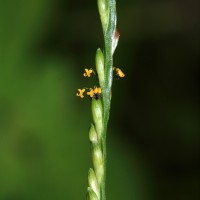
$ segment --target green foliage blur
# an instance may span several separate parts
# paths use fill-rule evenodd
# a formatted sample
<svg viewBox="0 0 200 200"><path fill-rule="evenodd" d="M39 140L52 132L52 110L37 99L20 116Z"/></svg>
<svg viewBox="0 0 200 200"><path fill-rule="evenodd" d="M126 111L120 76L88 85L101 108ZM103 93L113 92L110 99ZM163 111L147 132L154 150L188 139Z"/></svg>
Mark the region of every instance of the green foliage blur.
<svg viewBox="0 0 200 200"><path fill-rule="evenodd" d="M94 66L96 49L103 46L103 37L96 1L70 0L0 0L0 200L76 200L85 199L87 184L87 172L91 166L88 133L91 120L90 99L79 99L76 95L77 88L92 87L94 83L82 76L84 68ZM199 167L198 163L199 153L199 70L198 66L200 47L199 35L200 31L198 13L198 1L160 0L147 1L123 0L117 0L118 22L118 28L121 36L118 47L114 56L114 65L121 68L126 75L125 79L113 82L112 105L107 141L108 152L107 187L107 200L194 200L199 199Z"/></svg>

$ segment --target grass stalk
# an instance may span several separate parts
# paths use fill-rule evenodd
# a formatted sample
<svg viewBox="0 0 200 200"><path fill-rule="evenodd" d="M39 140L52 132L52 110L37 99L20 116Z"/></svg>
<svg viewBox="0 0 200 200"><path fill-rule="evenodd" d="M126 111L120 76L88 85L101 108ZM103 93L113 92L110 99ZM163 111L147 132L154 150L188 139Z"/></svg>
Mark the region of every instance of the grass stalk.
<svg viewBox="0 0 200 200"><path fill-rule="evenodd" d="M97 99L95 98L92 99L92 107L93 123L90 129L89 136L91 144L93 165L94 169L89 170L88 178L88 182L89 186L87 191L87 200L106 200L106 165L107 159L106 146L106 142L107 128L109 117L110 112L111 96L111 90L113 78L113 54L117 45L118 40L119 36L116 29L116 4L115 0L97 0L99 12L103 30L104 42L104 50L102 53L101 49L98 49L96 55L96 68L98 76L99 84L102 92L101 97Z"/></svg>

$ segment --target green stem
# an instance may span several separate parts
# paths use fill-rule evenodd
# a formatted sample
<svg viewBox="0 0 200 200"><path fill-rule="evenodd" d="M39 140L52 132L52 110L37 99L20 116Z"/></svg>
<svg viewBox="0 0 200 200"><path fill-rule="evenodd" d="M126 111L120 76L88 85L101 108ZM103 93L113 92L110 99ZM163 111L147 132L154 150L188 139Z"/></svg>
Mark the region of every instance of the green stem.
<svg viewBox="0 0 200 200"><path fill-rule="evenodd" d="M112 46L115 32L116 28L116 4L115 0L108 0L109 18L108 25L105 33L104 34L105 49L104 54L105 77L104 84L102 89L103 97L103 121L104 125L103 126L102 143L103 147L104 171L104 176L102 182L101 190L102 196L102 200L106 200L105 184L106 182L106 167L107 161L106 142L107 128L109 117L110 112L111 96L111 91L113 76L113 59Z"/></svg>
<svg viewBox="0 0 200 200"><path fill-rule="evenodd" d="M118 39L115 35L116 27L116 4L115 0L98 0L98 5L104 36L104 42L105 46L104 49L104 53L99 49L97 50L96 57L96 67L98 75L99 80L99 84L102 90L102 99L92 99L92 110L93 120L94 124L92 124L90 129L89 136L91 144L92 150L92 155L94 171L93 168L89 170L88 180L89 186L87 192L87 200L106 200L106 166L107 162L106 143L107 128L109 117L110 112L111 96L111 91L113 76L113 54L117 44Z"/></svg>

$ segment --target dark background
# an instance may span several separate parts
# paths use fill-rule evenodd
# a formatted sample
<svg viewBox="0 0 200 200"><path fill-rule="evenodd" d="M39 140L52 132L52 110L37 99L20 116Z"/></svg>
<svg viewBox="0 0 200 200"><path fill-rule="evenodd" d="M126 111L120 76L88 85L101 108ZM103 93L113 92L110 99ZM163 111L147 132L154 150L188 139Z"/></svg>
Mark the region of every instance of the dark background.
<svg viewBox="0 0 200 200"><path fill-rule="evenodd" d="M76 98L77 88L90 87L94 84L82 76L85 67L93 67L95 63L95 52L98 47L103 48L103 37L96 1L70 0L9 0L0 2L0 200L47 200L85 199L87 183L87 172L91 164L88 137L88 129L92 120L89 100ZM132 200L194 200L199 199L199 72L198 68L200 48L199 4L197 0L188 1L184 0L139 0L118 0L117 5L120 40L114 56L114 66L121 68L126 75L124 79L113 82L112 103L108 134L107 198L111 200L121 199Z"/></svg>

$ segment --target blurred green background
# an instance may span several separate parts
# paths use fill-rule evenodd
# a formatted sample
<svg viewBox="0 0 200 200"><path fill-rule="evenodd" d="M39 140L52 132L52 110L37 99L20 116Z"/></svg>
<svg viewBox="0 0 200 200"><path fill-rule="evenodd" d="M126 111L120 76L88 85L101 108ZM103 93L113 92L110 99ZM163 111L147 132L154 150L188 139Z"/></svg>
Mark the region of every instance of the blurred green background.
<svg viewBox="0 0 200 200"><path fill-rule="evenodd" d="M88 131L91 120L90 101L86 99L82 100L75 96L77 89L85 86L90 87L92 83L82 77L84 67L93 66L96 49L103 46L103 39L101 26L97 9L96 1L70 0L0 0L0 200L76 200L85 199L87 183L87 173L91 164ZM114 65L121 68L126 74L125 79L114 82L112 106L108 134L108 155L107 196L108 200L194 200L199 199L199 93L199 61L200 43L199 36L200 30L199 21L198 1L174 0L117 0L118 28L121 36L118 47L114 56Z"/></svg>

